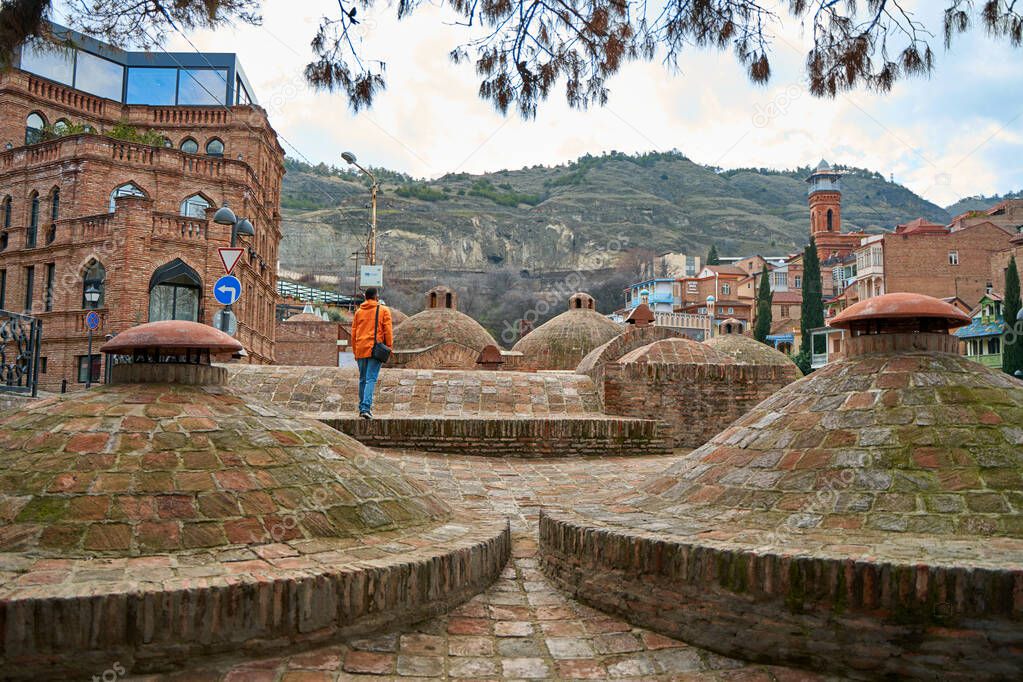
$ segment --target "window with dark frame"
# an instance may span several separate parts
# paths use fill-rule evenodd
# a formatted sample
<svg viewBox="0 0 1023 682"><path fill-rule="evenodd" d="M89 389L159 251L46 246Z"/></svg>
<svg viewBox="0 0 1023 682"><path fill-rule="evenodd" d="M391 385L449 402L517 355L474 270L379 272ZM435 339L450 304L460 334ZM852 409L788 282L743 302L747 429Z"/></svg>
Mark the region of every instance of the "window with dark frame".
<svg viewBox="0 0 1023 682"><path fill-rule="evenodd" d="M32 309L34 281L34 266L25 266L25 285L24 310L30 313Z"/></svg>
<svg viewBox="0 0 1023 682"><path fill-rule="evenodd" d="M28 229L26 232L26 240L25 244L26 248L32 248L36 247L39 217L39 196L37 192L33 192L31 196L30 219Z"/></svg>
<svg viewBox="0 0 1023 682"><path fill-rule="evenodd" d="M46 276L44 305L44 309L47 313L53 310L54 281L55 281L55 263L50 263L46 265Z"/></svg>
<svg viewBox="0 0 1023 682"><path fill-rule="evenodd" d="M77 377L78 383L87 384L89 361L90 357L87 355L77 357L77 369L78 367ZM91 359L92 370L91 383L98 383L101 377L102 363L102 355L99 353L94 353Z"/></svg>
<svg viewBox="0 0 1023 682"><path fill-rule="evenodd" d="M6 295L7 273L6 269L2 269L0 272L0 309L4 309L6 302Z"/></svg>

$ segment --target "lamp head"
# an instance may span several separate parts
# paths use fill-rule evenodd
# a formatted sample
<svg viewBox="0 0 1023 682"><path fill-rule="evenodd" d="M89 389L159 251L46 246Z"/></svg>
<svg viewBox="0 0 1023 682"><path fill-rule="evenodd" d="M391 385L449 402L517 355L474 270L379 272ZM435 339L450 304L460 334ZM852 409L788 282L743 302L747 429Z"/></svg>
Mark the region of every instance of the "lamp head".
<svg viewBox="0 0 1023 682"><path fill-rule="evenodd" d="M233 225L238 221L234 213L228 206L225 201L220 209L217 210L213 218L214 222L221 225Z"/></svg>
<svg viewBox="0 0 1023 682"><path fill-rule="evenodd" d="M355 164L357 160L355 155L350 152L346 151L341 154L343 160L350 164Z"/></svg>
<svg viewBox="0 0 1023 682"><path fill-rule="evenodd" d="M235 231L238 236L247 236L251 237L255 235L254 227L248 219L243 218L236 224Z"/></svg>
<svg viewBox="0 0 1023 682"><path fill-rule="evenodd" d="M95 303L99 301L100 297L100 292L94 285L90 284L85 290L84 295L85 300L90 303Z"/></svg>

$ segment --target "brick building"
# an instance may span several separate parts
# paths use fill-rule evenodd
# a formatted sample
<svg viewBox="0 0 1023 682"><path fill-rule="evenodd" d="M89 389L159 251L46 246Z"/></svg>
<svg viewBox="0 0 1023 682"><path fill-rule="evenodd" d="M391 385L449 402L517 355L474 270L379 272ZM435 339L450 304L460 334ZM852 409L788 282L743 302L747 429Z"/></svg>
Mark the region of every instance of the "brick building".
<svg viewBox="0 0 1023 682"><path fill-rule="evenodd" d="M251 91L234 55L127 53L68 31L76 47L55 51L24 45L13 70L0 74L0 191L0 310L29 311L43 321L40 386L57 391L65 379L72 390L87 378L85 288L99 290L97 340L147 321L175 318L210 323L221 306L214 300L212 284L224 271L216 249L230 244L232 228L212 222L212 212L224 202L254 226L254 236L238 236L238 245L246 250L234 271L243 288L234 309L239 319L237 338L245 346L248 362L264 363L273 361L277 254L280 237L279 193L283 174L283 151L264 111L252 103ZM94 381L102 377L98 352L91 363Z"/></svg>
<svg viewBox="0 0 1023 682"><path fill-rule="evenodd" d="M869 238L857 252L859 266L855 284L859 300L896 292L909 292L925 294L937 298L958 297L972 307L976 305L990 286L1000 287L999 280L993 272L993 262L998 262L998 254L1009 250L1014 234L1005 227L990 221L973 222L958 228L928 222L921 218L898 226L894 232Z"/></svg>

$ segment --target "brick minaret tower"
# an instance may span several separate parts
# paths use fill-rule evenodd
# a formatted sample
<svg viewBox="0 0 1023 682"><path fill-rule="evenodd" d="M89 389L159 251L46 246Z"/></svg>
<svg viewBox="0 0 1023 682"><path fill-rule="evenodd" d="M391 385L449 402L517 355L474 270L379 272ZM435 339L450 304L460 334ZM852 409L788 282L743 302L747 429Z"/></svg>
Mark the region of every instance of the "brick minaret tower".
<svg viewBox="0 0 1023 682"><path fill-rule="evenodd" d="M806 180L809 185L808 196L808 201L810 209L811 235L817 237L823 233L841 233L841 178L840 173L832 169L826 160L822 160Z"/></svg>

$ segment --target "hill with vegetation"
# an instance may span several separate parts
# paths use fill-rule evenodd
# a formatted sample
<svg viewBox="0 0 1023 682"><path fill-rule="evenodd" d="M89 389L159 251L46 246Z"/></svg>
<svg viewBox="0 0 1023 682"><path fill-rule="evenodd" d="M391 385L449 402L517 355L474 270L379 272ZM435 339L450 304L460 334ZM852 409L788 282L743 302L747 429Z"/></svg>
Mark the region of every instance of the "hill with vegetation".
<svg viewBox="0 0 1023 682"><path fill-rule="evenodd" d="M1023 190L1012 192L1002 195L985 196L981 195L973 196L964 198L945 208L952 217L968 211L978 211L985 210L1002 201L1012 199L1023 199Z"/></svg>
<svg viewBox="0 0 1023 682"><path fill-rule="evenodd" d="M457 172L429 181L375 168L382 182L378 213L380 257L392 274L503 269L534 272L589 270L613 266L623 252L653 254L671 251L704 255L713 242L722 255L751 254L779 255L798 251L807 239L806 179L811 167L782 171L759 168L724 170L694 163L678 152L629 155L614 152L599 156L585 156L570 164L505 170L478 175ZM368 224L368 194L365 179L344 169L310 165L289 159L283 189L284 239L281 250L282 269L313 274L335 274L352 270L351 254L363 246ZM844 229L884 230L920 216L943 223L950 218L949 212L871 170L845 167L843 210Z"/></svg>

